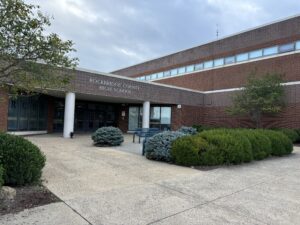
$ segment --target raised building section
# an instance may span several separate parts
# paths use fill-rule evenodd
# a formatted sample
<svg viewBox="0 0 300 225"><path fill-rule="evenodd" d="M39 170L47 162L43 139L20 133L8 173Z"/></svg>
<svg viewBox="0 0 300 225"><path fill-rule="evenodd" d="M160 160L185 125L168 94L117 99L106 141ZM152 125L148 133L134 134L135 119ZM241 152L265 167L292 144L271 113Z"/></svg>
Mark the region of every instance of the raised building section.
<svg viewBox="0 0 300 225"><path fill-rule="evenodd" d="M257 28L241 33L215 41L196 47L179 52L146 62L112 72L112 73L130 77L135 77L158 72L174 68L191 64L224 57L254 50L268 47L276 45L283 44L300 40L300 16L299 16Z"/></svg>

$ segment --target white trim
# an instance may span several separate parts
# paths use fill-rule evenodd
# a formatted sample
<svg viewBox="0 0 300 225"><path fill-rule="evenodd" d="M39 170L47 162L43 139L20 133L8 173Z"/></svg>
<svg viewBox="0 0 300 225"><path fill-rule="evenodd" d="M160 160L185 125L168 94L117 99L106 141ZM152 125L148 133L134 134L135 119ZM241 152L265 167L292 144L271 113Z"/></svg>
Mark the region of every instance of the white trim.
<svg viewBox="0 0 300 225"><path fill-rule="evenodd" d="M45 130L46 131L23 131L7 132L7 133L19 136L35 135L41 134L45 134L49 133Z"/></svg>
<svg viewBox="0 0 300 225"><path fill-rule="evenodd" d="M274 55L264 57L260 57L255 59L245 60L247 61L238 62L221 66L204 69L191 72L188 73L178 74L174 76L172 76L160 78L155 79L150 81L150 82L162 80L169 79L176 77L188 75L192 74L199 73L211 70L221 69L223 68L235 66L248 63L270 59L295 54L299 54L300 52L300 50L295 50L295 51L284 53L282 53ZM147 76L146 74L145 76Z"/></svg>
<svg viewBox="0 0 300 225"><path fill-rule="evenodd" d="M132 65L124 68L125 67L112 71L112 73L122 70L126 69L143 64L149 62L153 61L167 57L183 52L194 49L195 48L210 44L219 41L232 37L248 32L252 31L268 26L285 21L291 19L295 18L300 17L300 14L296 14L296 15L291 16L280 19L267 23L257 26L247 29L241 31L230 35L225 36L219 39L215 39L211 41L202 43L202 44L192 47L180 50L173 53L167 54L166 55L150 59L143 61L137 64Z"/></svg>
<svg viewBox="0 0 300 225"><path fill-rule="evenodd" d="M221 89L208 91L205 91L204 94L218 93L227 92L239 91L244 89L244 87L240 87L238 88ZM295 81L291 82L281 83L282 86L289 86L296 85L300 85L300 81Z"/></svg>

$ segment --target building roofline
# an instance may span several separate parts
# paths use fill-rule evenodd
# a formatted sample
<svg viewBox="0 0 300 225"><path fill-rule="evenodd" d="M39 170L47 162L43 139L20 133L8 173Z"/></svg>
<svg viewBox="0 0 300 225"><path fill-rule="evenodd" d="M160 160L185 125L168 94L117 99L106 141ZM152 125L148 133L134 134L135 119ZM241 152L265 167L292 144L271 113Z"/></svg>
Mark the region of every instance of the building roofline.
<svg viewBox="0 0 300 225"><path fill-rule="evenodd" d="M207 42L203 42L205 43L192 47L191 47L184 49L171 53L161 56L146 60L136 64L130 65L132 66L125 67L115 70L114 70L110 73L113 73L118 71L123 70L136 66L144 64L148 62L149 62L164 58L183 52L199 47L206 45L229 38L248 32L252 31L268 26L285 21L295 18L300 17L300 13L287 17L282 18L271 22L265 23L261 25L257 26L247 29L228 35L225 36L219 39L212 39L214 40Z"/></svg>

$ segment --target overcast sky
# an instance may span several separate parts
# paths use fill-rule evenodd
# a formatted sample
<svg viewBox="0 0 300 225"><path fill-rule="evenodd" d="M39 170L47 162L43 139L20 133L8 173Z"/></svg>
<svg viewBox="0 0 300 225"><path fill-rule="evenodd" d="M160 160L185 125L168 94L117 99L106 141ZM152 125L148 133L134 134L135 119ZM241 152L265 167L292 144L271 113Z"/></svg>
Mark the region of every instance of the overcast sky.
<svg viewBox="0 0 300 225"><path fill-rule="evenodd" d="M74 40L77 51L76 55L80 60L79 67L104 72L108 72L188 48L216 39L216 32L218 23L219 38L250 28L300 13L300 0L294 0L41 0L24 0L28 3L39 4L43 12L55 18L52 22L51 31L57 33L64 39Z"/></svg>

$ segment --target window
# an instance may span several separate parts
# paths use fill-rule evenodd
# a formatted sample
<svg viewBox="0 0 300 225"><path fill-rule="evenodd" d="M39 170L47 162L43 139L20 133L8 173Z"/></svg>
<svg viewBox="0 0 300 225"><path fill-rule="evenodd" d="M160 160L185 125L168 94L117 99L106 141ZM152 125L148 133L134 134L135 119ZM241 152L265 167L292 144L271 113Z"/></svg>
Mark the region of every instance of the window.
<svg viewBox="0 0 300 225"><path fill-rule="evenodd" d="M157 72L157 78L162 78L163 76L163 72L159 72L158 74Z"/></svg>
<svg viewBox="0 0 300 225"><path fill-rule="evenodd" d="M248 60L248 53L243 53L236 55L236 61L239 62Z"/></svg>
<svg viewBox="0 0 300 225"><path fill-rule="evenodd" d="M178 74L180 74L185 73L186 69L185 67L182 67L178 69Z"/></svg>
<svg viewBox="0 0 300 225"><path fill-rule="evenodd" d="M151 76L151 80L157 79L157 74L152 74Z"/></svg>
<svg viewBox="0 0 300 225"><path fill-rule="evenodd" d="M218 59L215 59L214 61L214 65L215 67L224 65L224 59L222 58Z"/></svg>
<svg viewBox="0 0 300 225"><path fill-rule="evenodd" d="M160 107L151 107L150 110L150 120L153 121L158 121L159 123L160 117Z"/></svg>
<svg viewBox="0 0 300 225"><path fill-rule="evenodd" d="M174 76L178 74L178 72L177 67L176 69L172 69L171 72L171 76Z"/></svg>
<svg viewBox="0 0 300 225"><path fill-rule="evenodd" d="M194 70L194 65L190 65L186 67L186 72L193 72Z"/></svg>
<svg viewBox="0 0 300 225"><path fill-rule="evenodd" d="M262 50L261 49L259 50L251 51L249 54L249 58L252 59L257 58L262 56Z"/></svg>
<svg viewBox="0 0 300 225"><path fill-rule="evenodd" d="M295 47L294 43L290 43L288 44L280 45L279 48L279 52L282 53L292 51L296 48Z"/></svg>
<svg viewBox="0 0 300 225"><path fill-rule="evenodd" d="M140 80L145 80L146 79L144 75L143 77L140 77Z"/></svg>
<svg viewBox="0 0 300 225"><path fill-rule="evenodd" d="M163 73L163 77L169 77L171 75L171 71L169 70L164 72Z"/></svg>
<svg viewBox="0 0 300 225"><path fill-rule="evenodd" d="M8 119L8 128L7 126L8 131L25 131L32 130L30 131L43 130L47 130L47 100L44 96L36 95L34 96L19 96L17 99L9 98Z"/></svg>
<svg viewBox="0 0 300 225"><path fill-rule="evenodd" d="M151 79L151 75L147 75L149 76L146 76L146 80L150 80Z"/></svg>
<svg viewBox="0 0 300 225"><path fill-rule="evenodd" d="M195 66L195 70L202 70L203 68L203 63L199 63L201 64L196 64Z"/></svg>
<svg viewBox="0 0 300 225"><path fill-rule="evenodd" d="M213 61L208 61L204 62L204 69L211 68L213 67Z"/></svg>
<svg viewBox="0 0 300 225"><path fill-rule="evenodd" d="M230 57L226 57L225 60L225 64L231 64L235 62L235 57L233 56L228 56Z"/></svg>
<svg viewBox="0 0 300 225"><path fill-rule="evenodd" d="M273 55L278 53L278 46L274 46L274 47L265 48L263 51L263 55L266 56Z"/></svg>
<svg viewBox="0 0 300 225"><path fill-rule="evenodd" d="M300 41L297 41L296 44L296 49L299 50L300 50Z"/></svg>

